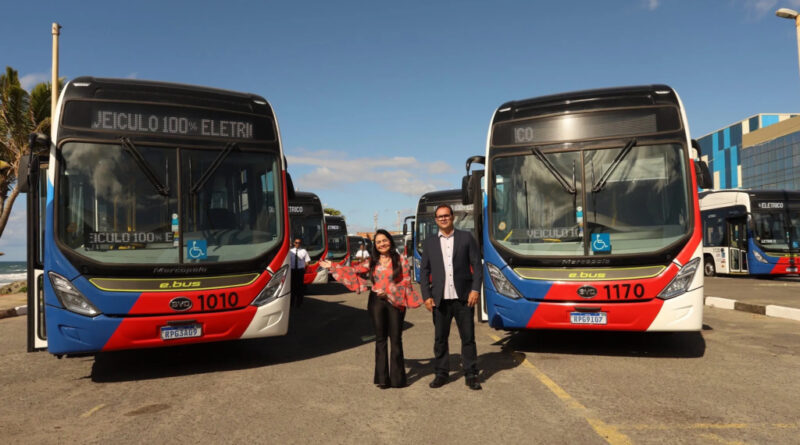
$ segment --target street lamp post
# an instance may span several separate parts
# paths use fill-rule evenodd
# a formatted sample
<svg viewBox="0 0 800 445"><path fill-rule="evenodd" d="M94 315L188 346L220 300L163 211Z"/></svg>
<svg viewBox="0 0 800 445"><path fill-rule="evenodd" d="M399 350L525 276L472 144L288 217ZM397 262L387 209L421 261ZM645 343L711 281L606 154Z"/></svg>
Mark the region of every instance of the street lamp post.
<svg viewBox="0 0 800 445"><path fill-rule="evenodd" d="M798 44L798 62L800 65L800 14L796 11L791 9L785 8L781 8L776 11L776 16L783 18L795 20L796 32Z"/></svg>

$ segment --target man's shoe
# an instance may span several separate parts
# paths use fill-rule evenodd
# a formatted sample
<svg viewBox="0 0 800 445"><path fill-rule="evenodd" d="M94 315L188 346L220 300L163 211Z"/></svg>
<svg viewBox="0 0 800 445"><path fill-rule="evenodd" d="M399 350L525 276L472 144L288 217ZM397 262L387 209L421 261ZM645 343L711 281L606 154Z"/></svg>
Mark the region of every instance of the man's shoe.
<svg viewBox="0 0 800 445"><path fill-rule="evenodd" d="M441 376L437 375L435 378L429 385L430 388L438 388L446 384L447 382L447 377L445 376Z"/></svg>
<svg viewBox="0 0 800 445"><path fill-rule="evenodd" d="M482 387L479 382L477 376L467 376L465 379L465 383L470 389L475 390L480 390L483 388Z"/></svg>

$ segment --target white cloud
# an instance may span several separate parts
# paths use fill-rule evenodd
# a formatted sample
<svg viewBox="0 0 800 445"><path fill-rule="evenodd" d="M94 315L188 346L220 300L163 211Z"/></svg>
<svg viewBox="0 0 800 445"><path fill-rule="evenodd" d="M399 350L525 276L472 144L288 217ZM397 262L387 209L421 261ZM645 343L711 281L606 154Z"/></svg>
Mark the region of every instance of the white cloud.
<svg viewBox="0 0 800 445"><path fill-rule="evenodd" d="M648 10L653 11L657 9L660 5L660 0L644 0L645 6Z"/></svg>
<svg viewBox="0 0 800 445"><path fill-rule="evenodd" d="M50 77L51 77L49 73L31 73L20 77L20 81L21 85L25 90L30 91L36 84L50 81Z"/></svg>
<svg viewBox="0 0 800 445"><path fill-rule="evenodd" d="M424 163L413 157L392 157L348 159L340 153L329 151L308 152L303 150L301 155L297 156L286 155L291 170L292 166L307 166L316 167L313 171L294 179L300 189L318 190L335 188L342 184L350 184L360 182L370 182L385 190L416 197L427 192L448 187L449 182L441 178L442 174L454 171L450 165L442 161Z"/></svg>

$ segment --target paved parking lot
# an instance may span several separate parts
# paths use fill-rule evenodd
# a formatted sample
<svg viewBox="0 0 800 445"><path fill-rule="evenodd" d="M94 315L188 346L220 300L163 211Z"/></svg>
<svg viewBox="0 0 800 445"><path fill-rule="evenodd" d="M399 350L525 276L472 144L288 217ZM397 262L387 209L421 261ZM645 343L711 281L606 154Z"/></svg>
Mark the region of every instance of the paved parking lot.
<svg viewBox="0 0 800 445"><path fill-rule="evenodd" d="M381 390L371 385L373 356L370 325L365 310L366 295L354 295L333 284L317 288L302 309L293 314L290 335L277 338L57 359L46 353L25 353L25 316L0 320L0 385L4 386L0 415L0 436L10 443L114 442L125 443L162 442L168 438L203 442L358 443L683 443L795 443L800 431L796 403L800 398L800 326L798 322L708 307L702 333L682 334L547 332L500 332L479 324L476 335L484 390L471 392L464 384L461 372L453 372L451 383L435 391L427 387L432 377L432 316L422 308L409 312L404 337L409 388ZM459 345L455 329L451 338L453 365L457 369Z"/></svg>

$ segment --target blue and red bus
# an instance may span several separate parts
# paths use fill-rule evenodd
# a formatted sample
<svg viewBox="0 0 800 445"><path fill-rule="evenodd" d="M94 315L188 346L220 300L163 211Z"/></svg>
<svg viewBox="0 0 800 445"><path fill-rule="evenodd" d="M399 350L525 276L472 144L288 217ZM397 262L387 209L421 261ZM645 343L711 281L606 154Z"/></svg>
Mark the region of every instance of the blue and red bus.
<svg viewBox="0 0 800 445"><path fill-rule="evenodd" d="M484 262L484 297L490 326L501 329L565 329L655 331L700 331L703 308L702 237L697 186L708 187L709 175L690 138L684 110L676 92L665 84L582 91L503 103L492 116L485 156L471 158L467 164L468 175L471 162L484 163L485 169L463 178L464 202L474 202L479 212ZM485 174L485 189L478 185Z"/></svg>
<svg viewBox="0 0 800 445"><path fill-rule="evenodd" d="M326 257L328 250L328 244L322 204L318 196L314 193L297 191L289 202L289 209L292 239L300 238L311 259L310 263L306 264L304 279L304 284L323 284L328 282L328 270L319 267L319 260Z"/></svg>
<svg viewBox="0 0 800 445"><path fill-rule="evenodd" d="M289 247L287 197L291 195L276 117L269 103L258 95L170 83L81 77L69 82L60 95L50 135L32 136L32 150L21 178L28 191L29 350L45 349L56 355L173 345L280 335L287 333L289 305L288 254Z"/></svg>

